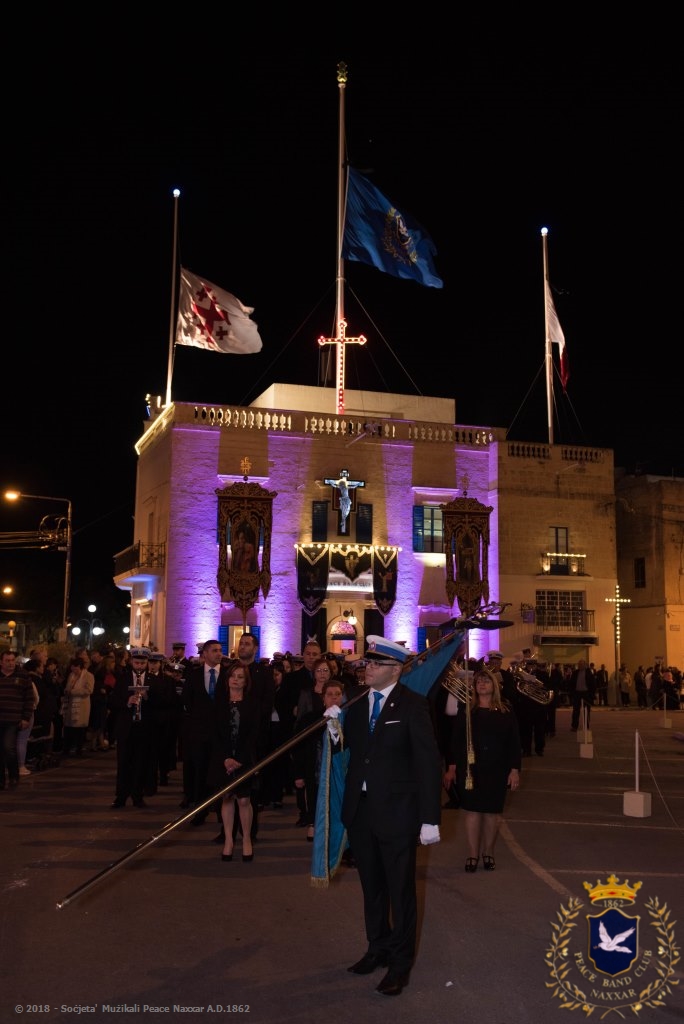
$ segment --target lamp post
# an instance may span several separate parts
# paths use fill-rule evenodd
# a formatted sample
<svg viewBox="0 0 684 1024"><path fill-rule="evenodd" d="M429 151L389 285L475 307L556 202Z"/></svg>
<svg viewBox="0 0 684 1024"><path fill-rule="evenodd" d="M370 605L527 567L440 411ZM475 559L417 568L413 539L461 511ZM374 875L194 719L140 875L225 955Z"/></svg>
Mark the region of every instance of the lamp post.
<svg viewBox="0 0 684 1024"><path fill-rule="evenodd" d="M47 501L54 501L66 503L67 507L66 534L65 555L66 553L63 608L62 625L63 635L61 639L66 640L69 617L69 601L71 578L72 546L72 503L70 499L60 497L28 494L8 489L5 493L5 498L10 501L16 501L22 498Z"/></svg>
<svg viewBox="0 0 684 1024"><path fill-rule="evenodd" d="M88 631L88 650L93 650L93 638L101 635L106 631L100 620L93 616L97 609L94 604L90 604L87 609L91 616L86 619L80 619L77 621L87 623ZM77 637L80 636L81 628L77 623L71 630L73 636Z"/></svg>

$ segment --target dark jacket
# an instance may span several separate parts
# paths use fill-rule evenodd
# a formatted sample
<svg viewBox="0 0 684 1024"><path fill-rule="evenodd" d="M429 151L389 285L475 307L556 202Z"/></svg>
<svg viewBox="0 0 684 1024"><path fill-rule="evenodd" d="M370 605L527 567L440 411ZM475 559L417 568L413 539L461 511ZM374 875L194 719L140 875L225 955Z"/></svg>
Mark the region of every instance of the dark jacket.
<svg viewBox="0 0 684 1024"><path fill-rule="evenodd" d="M377 836L388 839L414 833L417 837L422 824L439 824L441 811L441 762L433 725L427 700L398 682L385 700L374 731L369 732L369 697L361 698L347 709L344 724L345 745L350 752L342 809L342 821L347 828L354 819L365 780L370 814Z"/></svg>

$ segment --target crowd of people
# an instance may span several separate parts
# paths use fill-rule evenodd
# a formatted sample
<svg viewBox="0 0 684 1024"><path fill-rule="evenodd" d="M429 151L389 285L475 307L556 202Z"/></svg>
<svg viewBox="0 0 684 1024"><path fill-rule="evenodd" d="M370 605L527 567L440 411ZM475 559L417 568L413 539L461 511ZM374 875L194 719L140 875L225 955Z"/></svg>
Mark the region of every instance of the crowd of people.
<svg viewBox="0 0 684 1024"><path fill-rule="evenodd" d="M26 763L29 742L63 759L83 757L84 752L116 751L116 782L112 809L143 808L175 771L182 786L181 808L194 828L215 816L222 864L232 862L239 843L242 862L252 863L262 810L283 810L286 795L293 798L306 840L314 843L326 721L332 748L348 757L341 816L347 839L346 864L357 868L363 892L367 950L349 971L368 975L380 966L389 969L376 990L385 995L398 995L407 983L416 948L415 848L440 841L441 792L446 794L445 807L461 808L467 854L465 872L496 870L495 842L508 795L519 788L523 758L544 755L547 741L555 736L558 705L571 707L571 730L587 727L595 705L681 708L682 678L678 670L657 666L630 674L622 665L617 677L581 659L574 665L546 665L527 650L513 656L505 669L503 652L492 649L482 661L457 664L458 687L435 685L425 698L401 683L402 667L411 655L401 644L370 636L364 657L349 659L322 650L317 640L309 640L298 658L283 652L261 659L257 635L245 632L229 656L215 638L202 643L195 658L186 658L185 643L174 644L171 657L149 647L78 649L62 668L43 646L33 649L25 661L8 649L0 654L0 788L15 788L30 769Z"/></svg>

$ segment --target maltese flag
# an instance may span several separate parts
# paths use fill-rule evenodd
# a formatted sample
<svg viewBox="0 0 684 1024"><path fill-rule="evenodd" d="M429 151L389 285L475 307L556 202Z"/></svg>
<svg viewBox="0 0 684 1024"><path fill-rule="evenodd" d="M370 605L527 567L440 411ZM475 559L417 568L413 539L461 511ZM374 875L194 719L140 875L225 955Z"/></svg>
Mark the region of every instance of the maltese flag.
<svg viewBox="0 0 684 1024"><path fill-rule="evenodd" d="M546 289L546 304L548 337L551 342L555 342L559 345L560 365L560 374L563 390L565 393L569 377L569 367L564 334L560 325L551 293L547 282Z"/></svg>

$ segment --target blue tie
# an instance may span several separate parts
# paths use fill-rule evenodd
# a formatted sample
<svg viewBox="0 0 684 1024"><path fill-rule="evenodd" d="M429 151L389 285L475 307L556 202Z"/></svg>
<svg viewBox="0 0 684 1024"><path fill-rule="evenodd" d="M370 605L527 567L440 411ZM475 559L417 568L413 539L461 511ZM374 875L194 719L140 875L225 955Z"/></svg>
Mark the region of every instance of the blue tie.
<svg viewBox="0 0 684 1024"><path fill-rule="evenodd" d="M384 696L381 692L377 691L373 692L374 703L371 714L369 725L370 732L373 732L380 714L381 706L381 702Z"/></svg>
<svg viewBox="0 0 684 1024"><path fill-rule="evenodd" d="M209 674L209 691L208 691L210 698L213 698L215 694L216 680L216 676L215 669L212 667Z"/></svg>

